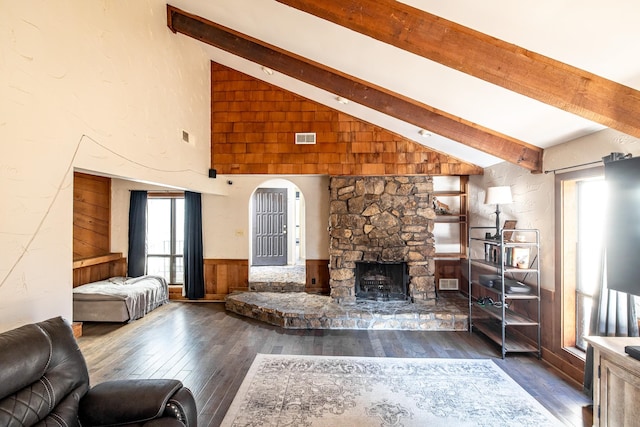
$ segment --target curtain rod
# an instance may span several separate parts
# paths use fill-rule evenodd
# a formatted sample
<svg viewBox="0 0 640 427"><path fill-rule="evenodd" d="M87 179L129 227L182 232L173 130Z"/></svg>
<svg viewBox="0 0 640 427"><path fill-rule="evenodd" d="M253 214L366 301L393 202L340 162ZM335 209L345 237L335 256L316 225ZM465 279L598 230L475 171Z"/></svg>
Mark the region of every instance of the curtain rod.
<svg viewBox="0 0 640 427"><path fill-rule="evenodd" d="M609 155L601 158L600 160L581 164L560 168L544 171L545 174L569 169L601 163L605 163L631 158L633 154L629 153L626 154L617 152L613 152Z"/></svg>
<svg viewBox="0 0 640 427"><path fill-rule="evenodd" d="M552 173L559 171L585 166L601 163L604 161L602 160L586 163L571 166L560 168L549 170L544 171L545 174Z"/></svg>

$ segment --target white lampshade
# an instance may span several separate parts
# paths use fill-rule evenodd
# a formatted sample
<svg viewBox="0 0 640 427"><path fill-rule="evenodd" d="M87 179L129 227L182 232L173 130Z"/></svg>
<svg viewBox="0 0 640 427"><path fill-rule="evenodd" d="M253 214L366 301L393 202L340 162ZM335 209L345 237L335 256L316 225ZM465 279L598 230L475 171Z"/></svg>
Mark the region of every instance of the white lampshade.
<svg viewBox="0 0 640 427"><path fill-rule="evenodd" d="M512 203L512 196L510 186L498 186L487 188L484 204L505 204Z"/></svg>

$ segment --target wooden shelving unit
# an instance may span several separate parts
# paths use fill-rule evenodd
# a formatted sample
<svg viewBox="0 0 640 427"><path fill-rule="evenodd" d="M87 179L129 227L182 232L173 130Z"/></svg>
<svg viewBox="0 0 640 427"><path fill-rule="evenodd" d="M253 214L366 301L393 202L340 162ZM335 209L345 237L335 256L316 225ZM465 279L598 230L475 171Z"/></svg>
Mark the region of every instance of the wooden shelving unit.
<svg viewBox="0 0 640 427"><path fill-rule="evenodd" d="M459 176L458 179L457 189L445 190L441 191L435 190L432 194L435 200L440 200L446 202L453 202L455 213L439 213L436 209L436 217L434 221L436 224L444 224L454 226L458 230L460 247L459 251L436 252L435 258L445 258L462 259L466 257L467 253L466 247L467 243L468 217L468 176Z"/></svg>

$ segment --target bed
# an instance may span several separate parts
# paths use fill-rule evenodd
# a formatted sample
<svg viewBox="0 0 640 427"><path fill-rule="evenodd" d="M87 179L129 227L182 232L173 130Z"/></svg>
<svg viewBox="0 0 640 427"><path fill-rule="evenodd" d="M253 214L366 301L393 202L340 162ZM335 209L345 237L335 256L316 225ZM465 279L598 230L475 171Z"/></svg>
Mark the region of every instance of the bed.
<svg viewBox="0 0 640 427"><path fill-rule="evenodd" d="M77 322L128 322L141 318L156 308L168 302L169 296L167 282L163 277L148 275L134 278L128 277L114 277L85 284L73 288L73 320Z"/></svg>

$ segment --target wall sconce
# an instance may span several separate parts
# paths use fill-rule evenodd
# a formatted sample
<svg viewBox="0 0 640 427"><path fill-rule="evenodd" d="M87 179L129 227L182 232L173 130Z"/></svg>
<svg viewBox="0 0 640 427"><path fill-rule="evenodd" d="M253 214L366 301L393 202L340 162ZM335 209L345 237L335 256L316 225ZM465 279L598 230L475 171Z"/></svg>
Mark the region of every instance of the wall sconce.
<svg viewBox="0 0 640 427"><path fill-rule="evenodd" d="M496 234L492 237L495 239L500 239L500 221L499 216L500 212L499 205L502 204L508 204L513 202L512 197L510 186L499 186L495 187L491 187L487 188L484 204L496 204L496 209L495 213L496 215Z"/></svg>

